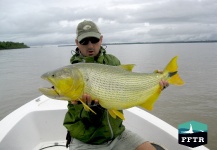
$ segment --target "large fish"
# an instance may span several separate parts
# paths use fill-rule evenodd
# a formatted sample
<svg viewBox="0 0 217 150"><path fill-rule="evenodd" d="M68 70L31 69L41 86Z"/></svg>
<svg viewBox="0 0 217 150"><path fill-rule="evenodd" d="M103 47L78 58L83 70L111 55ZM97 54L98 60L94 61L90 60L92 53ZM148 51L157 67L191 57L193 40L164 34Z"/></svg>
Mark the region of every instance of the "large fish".
<svg viewBox="0 0 217 150"><path fill-rule="evenodd" d="M40 88L39 90L45 95L51 98L56 99L72 101L80 101L83 105L86 110L89 110L95 113L92 109L81 100L82 95L85 93L90 95L92 99L97 99L100 105L108 110L111 116L115 118L117 116L124 120L123 114L117 110L121 110L136 106L140 106L148 110L152 110L153 105L161 93L162 89L159 83L162 80L167 80L171 84L177 85L181 85L184 83L177 73L178 72L177 59L179 57L175 56L169 63L165 68L162 73L140 73L132 72L134 65L128 64L129 65L112 66L94 63L79 63L63 67L53 71L43 74L42 78L49 81L53 85L52 88Z"/></svg>

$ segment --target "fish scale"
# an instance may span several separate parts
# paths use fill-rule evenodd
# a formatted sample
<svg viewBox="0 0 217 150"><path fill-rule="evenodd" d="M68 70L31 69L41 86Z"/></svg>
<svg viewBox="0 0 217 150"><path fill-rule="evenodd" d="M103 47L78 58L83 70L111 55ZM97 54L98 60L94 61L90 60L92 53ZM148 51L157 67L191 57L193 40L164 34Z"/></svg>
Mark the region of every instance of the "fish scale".
<svg viewBox="0 0 217 150"><path fill-rule="evenodd" d="M99 100L100 104L104 107L108 109L117 109L119 110L128 108L134 105L138 105L143 103L145 99L149 97L152 93L147 91L149 89L158 87L156 83L159 83L161 79L165 75L138 73L130 72L119 67L109 67L109 69L106 65L92 64L78 64L74 67L78 68L83 76L85 83L84 93L90 94L93 99ZM85 80L86 77L89 80ZM154 91L153 89L149 91Z"/></svg>

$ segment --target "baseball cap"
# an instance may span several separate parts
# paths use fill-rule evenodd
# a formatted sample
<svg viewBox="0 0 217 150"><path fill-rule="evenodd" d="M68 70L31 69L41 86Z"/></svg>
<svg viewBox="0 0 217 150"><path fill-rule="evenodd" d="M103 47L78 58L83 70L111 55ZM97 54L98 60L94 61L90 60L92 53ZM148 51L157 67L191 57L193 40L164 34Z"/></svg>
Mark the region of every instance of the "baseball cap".
<svg viewBox="0 0 217 150"><path fill-rule="evenodd" d="M95 37L99 39L100 39L101 34L98 27L97 26L94 22L85 20L81 22L80 22L77 27L76 33L77 35L77 39L79 42L83 39L89 37Z"/></svg>

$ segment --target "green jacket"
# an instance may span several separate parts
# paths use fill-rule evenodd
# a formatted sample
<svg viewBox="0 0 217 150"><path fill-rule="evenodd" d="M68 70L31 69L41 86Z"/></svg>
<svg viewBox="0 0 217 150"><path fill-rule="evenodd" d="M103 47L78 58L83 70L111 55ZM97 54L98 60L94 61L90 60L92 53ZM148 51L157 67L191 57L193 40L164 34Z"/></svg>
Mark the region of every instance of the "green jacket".
<svg viewBox="0 0 217 150"><path fill-rule="evenodd" d="M70 103L68 105L68 111L65 116L64 122L64 126L66 127L70 134L72 138L75 138L83 142L90 144L101 144L108 141L113 139L122 133L125 129L124 125L122 124L122 120L119 118L113 119L110 115L107 110L103 108L99 105L95 106L91 106L91 108L98 114L96 115L91 112L89 112L85 111L82 104L74 105ZM76 54L73 55L70 60L71 63L88 62L93 62L110 65L114 65L115 66L120 65L120 61L114 56L106 53L105 48L101 47L99 56L95 57L82 57L79 53L78 49L76 49Z"/></svg>

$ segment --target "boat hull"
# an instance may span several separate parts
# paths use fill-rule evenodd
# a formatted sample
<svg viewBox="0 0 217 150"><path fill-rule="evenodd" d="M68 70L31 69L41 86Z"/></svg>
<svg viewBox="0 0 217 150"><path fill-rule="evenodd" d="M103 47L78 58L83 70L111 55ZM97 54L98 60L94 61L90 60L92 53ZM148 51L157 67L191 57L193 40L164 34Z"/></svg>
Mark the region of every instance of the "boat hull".
<svg viewBox="0 0 217 150"><path fill-rule="evenodd" d="M0 121L0 149L33 150L37 150L47 146L53 146L53 149L57 148L65 150L65 142L66 130L63 125L63 121L65 114L67 110L67 102L65 101L54 100L49 98L45 96L40 96L19 108L10 114ZM124 124L128 129L134 131L146 140L152 142L157 143L168 149L191 150L191 148L178 144L178 130L167 123L145 111L139 108L135 107L123 111L126 119L125 118ZM193 149L195 150L204 150L208 149L204 146L199 147ZM52 150L52 147L48 148Z"/></svg>

